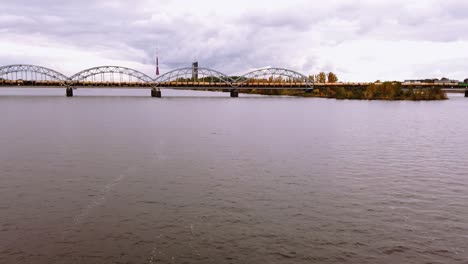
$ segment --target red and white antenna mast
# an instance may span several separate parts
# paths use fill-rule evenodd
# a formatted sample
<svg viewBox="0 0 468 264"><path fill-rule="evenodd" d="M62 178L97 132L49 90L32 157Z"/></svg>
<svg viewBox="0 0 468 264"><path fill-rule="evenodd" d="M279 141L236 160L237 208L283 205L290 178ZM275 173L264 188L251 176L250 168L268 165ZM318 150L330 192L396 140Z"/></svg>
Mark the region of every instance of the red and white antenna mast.
<svg viewBox="0 0 468 264"><path fill-rule="evenodd" d="M156 77L159 76L160 72L159 74L159 61L158 54L158 50L156 50L156 73L155 71Z"/></svg>

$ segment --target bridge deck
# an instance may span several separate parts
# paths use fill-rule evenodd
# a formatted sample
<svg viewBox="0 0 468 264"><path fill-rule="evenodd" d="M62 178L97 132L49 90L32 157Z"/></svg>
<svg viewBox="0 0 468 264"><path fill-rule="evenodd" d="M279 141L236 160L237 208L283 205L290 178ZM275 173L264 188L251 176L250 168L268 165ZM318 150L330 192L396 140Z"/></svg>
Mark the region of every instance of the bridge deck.
<svg viewBox="0 0 468 264"><path fill-rule="evenodd" d="M65 83L57 81L38 81L6 80L0 80L0 87L39 87L64 88L68 85L75 88L94 88L125 89L143 89L162 88L185 89L215 90L224 89L298 89L323 88L334 88L338 87L349 88L364 88L373 83L318 83L312 84L293 82L276 83L272 82L229 83L221 82L212 83L204 82L166 82L162 83L146 82L77 82ZM430 83L402 83L403 89L416 88L422 88L439 87L451 90L457 89L463 92L467 87L452 83L440 83L436 84Z"/></svg>

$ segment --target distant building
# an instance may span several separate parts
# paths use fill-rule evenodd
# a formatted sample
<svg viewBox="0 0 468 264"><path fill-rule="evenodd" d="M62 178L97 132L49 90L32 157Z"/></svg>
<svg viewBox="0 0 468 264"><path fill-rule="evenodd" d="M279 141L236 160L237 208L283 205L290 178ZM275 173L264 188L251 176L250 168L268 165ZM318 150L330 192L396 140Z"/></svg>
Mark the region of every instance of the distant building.
<svg viewBox="0 0 468 264"><path fill-rule="evenodd" d="M440 84L447 83L451 83L455 84L461 82L457 80L452 80L444 77L444 78L440 79L442 80L436 79L425 79L407 80L403 81L406 83L413 83L417 84L422 83L433 83Z"/></svg>
<svg viewBox="0 0 468 264"><path fill-rule="evenodd" d="M442 80L437 80L434 82L439 84L443 83L451 83L455 84L456 83L460 83L460 81L458 80L453 80L443 77L445 78L440 79Z"/></svg>
<svg viewBox="0 0 468 264"><path fill-rule="evenodd" d="M421 83L421 80L405 80L404 83Z"/></svg>
<svg viewBox="0 0 468 264"><path fill-rule="evenodd" d="M437 79L418 79L414 80L406 80L403 82L408 83L435 83L435 81L439 80Z"/></svg>
<svg viewBox="0 0 468 264"><path fill-rule="evenodd" d="M198 80L198 62L193 62L192 65L192 79L194 80Z"/></svg>

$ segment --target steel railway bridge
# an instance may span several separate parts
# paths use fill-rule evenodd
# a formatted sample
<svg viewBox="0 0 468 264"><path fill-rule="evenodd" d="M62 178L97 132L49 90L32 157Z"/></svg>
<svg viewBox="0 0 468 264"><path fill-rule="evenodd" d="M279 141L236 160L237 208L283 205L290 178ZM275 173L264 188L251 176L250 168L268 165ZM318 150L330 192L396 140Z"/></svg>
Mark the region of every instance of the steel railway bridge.
<svg viewBox="0 0 468 264"><path fill-rule="evenodd" d="M156 78L151 77L144 73L133 69L117 66L100 66L81 71L69 77L59 72L49 68L33 65L18 64L0 67L0 86L9 87L27 87L31 86L65 88L67 97L73 96L73 90L77 88L119 88L142 89L151 89L151 97L161 97L161 88L186 89L213 90L225 90L230 91L231 97L238 97L239 89L250 89L254 88L269 89L298 89L311 91L314 87L313 82L305 75L288 69L276 68L259 69L235 78L212 69L198 67L196 68L190 67L177 69L166 73Z"/></svg>
<svg viewBox="0 0 468 264"><path fill-rule="evenodd" d="M161 97L161 89L165 88L180 89L213 90L221 90L230 92L231 97L238 97L240 89L290 89L303 90L309 92L314 89L339 87L350 88L364 88L371 83L315 83L305 75L295 71L282 68L268 68L255 70L241 76L233 77L212 69L197 67L190 67L173 70L155 78L149 76L139 71L129 68L117 66L101 66L83 70L69 77L55 70L41 66L22 64L17 64L0 67L0 87L45 87L64 88L68 97L72 97L74 88L115 88L138 89L150 89L152 97ZM403 88L425 88L437 86L450 91L458 90L468 96L468 90L453 83L434 84L430 83L403 83Z"/></svg>

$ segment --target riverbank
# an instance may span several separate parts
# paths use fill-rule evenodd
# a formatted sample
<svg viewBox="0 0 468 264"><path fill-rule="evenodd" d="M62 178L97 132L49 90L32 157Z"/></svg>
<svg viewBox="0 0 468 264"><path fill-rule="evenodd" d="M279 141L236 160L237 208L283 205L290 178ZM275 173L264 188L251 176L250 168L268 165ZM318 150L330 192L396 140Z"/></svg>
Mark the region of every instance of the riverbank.
<svg viewBox="0 0 468 264"><path fill-rule="evenodd" d="M420 89L403 89L401 83L384 82L386 83L374 83L365 88L355 87L346 88L342 87L333 87L321 88L308 91L302 90L289 90L247 89L240 89L239 92L249 94L273 95L307 97L330 98L340 99L363 100L411 100L415 101L430 100L444 100L448 99L447 94L439 87L435 87Z"/></svg>

